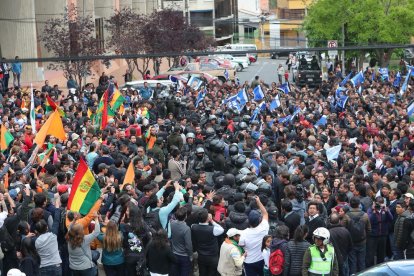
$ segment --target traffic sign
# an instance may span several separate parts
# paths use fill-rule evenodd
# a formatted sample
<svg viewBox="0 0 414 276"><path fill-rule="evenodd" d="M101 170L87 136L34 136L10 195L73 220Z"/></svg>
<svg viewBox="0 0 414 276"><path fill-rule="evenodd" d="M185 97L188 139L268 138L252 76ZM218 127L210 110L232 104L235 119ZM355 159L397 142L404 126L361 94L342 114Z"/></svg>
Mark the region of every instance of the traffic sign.
<svg viewBox="0 0 414 276"><path fill-rule="evenodd" d="M330 48L337 48L338 46L338 41L336 40L329 40L327 44L327 47ZM330 58L334 58L338 55L338 51L336 50L330 50L332 51L328 51L328 54Z"/></svg>
<svg viewBox="0 0 414 276"><path fill-rule="evenodd" d="M336 40L329 40L327 46L329 48L334 48L338 47L338 41Z"/></svg>

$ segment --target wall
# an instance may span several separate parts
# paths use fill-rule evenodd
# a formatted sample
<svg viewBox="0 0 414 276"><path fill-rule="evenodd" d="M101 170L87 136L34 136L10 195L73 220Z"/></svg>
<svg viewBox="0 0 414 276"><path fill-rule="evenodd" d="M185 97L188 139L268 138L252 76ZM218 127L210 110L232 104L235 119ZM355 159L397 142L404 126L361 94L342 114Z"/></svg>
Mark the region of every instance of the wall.
<svg viewBox="0 0 414 276"><path fill-rule="evenodd" d="M34 0L0 0L0 18L9 19L11 20L9 21L4 20L0 29L0 42L3 56L7 58L13 58L17 55L21 58L30 58L37 57L37 48L35 17L35 7ZM24 63L22 71L21 81L27 83L31 82L37 78L37 69L38 67L36 63ZM12 77L9 82L12 83Z"/></svg>

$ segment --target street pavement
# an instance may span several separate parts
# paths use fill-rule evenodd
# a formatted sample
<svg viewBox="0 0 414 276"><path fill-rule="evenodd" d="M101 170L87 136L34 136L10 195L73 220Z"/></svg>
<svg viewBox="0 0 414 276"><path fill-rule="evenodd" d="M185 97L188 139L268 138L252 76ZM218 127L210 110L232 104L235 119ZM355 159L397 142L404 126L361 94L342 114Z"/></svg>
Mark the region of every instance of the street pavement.
<svg viewBox="0 0 414 276"><path fill-rule="evenodd" d="M260 79L264 81L265 83L270 84L278 81L277 70L278 65L281 64L285 67L285 70L287 70L287 65L285 65L286 59L280 60L282 59L271 59L268 57L260 57L257 62L253 63L246 69L241 72L237 72L237 76L240 80L240 84L247 80L250 84L256 75L258 75ZM291 73L290 76L291 79Z"/></svg>

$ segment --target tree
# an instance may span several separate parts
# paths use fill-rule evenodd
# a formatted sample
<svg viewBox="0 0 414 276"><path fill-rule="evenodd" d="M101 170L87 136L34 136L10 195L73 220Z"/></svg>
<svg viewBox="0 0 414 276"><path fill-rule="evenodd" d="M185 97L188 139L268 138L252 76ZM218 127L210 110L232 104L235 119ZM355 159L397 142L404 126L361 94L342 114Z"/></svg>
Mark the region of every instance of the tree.
<svg viewBox="0 0 414 276"><path fill-rule="evenodd" d="M343 0L339 1L331 0L319 0L314 2L309 6L308 15L305 19L304 26L305 33L313 46L326 46L317 41L336 39L342 41L342 30L343 24L345 31L345 43L349 45L398 44L408 44L414 33L414 1L408 0L385 0L381 1L375 0L366 0L362 1L352 0ZM385 47L375 51L380 66L388 66L391 55L393 50ZM360 55L365 54L361 50Z"/></svg>
<svg viewBox="0 0 414 276"><path fill-rule="evenodd" d="M101 55L105 53L104 47L101 47L99 41L95 36L95 27L94 23L90 17L85 17L81 16L76 7L73 5L66 7L66 12L62 18L54 18L50 19L45 23L45 27L40 39L46 49L57 57L66 57L70 56L75 57L93 55ZM94 61L88 60L71 60L69 61L59 61L48 65L48 69L58 71L62 70L65 78L68 79L72 75L81 88L82 85L82 78L91 75L91 68Z"/></svg>
<svg viewBox="0 0 414 276"><path fill-rule="evenodd" d="M107 20L105 27L110 33L110 38L107 44L107 46L118 54L132 54L145 53L147 50L147 43L144 41L142 33L142 26L147 18L134 12L130 8L125 8L119 11L116 11L114 15ZM130 71L132 74L137 69L143 76L148 67L149 59L144 59L142 67L139 67L139 59L135 58L136 59L126 59L127 64Z"/></svg>
<svg viewBox="0 0 414 276"><path fill-rule="evenodd" d="M211 39L210 41L200 29L187 23L182 13L182 12L169 9L165 9L160 11L155 11L151 14L143 27L142 33L145 41L148 45L149 51L153 53L179 53L188 52L205 49L213 43ZM174 58L175 66L178 62L179 58L178 57Z"/></svg>

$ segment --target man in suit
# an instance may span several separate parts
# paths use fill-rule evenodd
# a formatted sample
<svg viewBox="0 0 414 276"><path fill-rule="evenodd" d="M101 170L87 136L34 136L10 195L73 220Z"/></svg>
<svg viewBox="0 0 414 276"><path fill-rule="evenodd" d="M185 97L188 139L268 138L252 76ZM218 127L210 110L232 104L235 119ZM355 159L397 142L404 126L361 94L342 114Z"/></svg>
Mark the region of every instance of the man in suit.
<svg viewBox="0 0 414 276"><path fill-rule="evenodd" d="M322 227L326 227L326 224L322 217L320 216L319 215L318 203L313 201L312 201L308 204L308 208L307 211L308 215L305 219L305 223L309 228L308 235L306 238L307 241L312 244L314 243L313 239L312 234L317 228Z"/></svg>
<svg viewBox="0 0 414 276"><path fill-rule="evenodd" d="M292 237L294 236L294 233L296 229L300 224L301 217L300 219L300 217L297 213L293 212L293 207L292 202L287 199L283 200L281 205L282 213L282 217L281 219L286 225L289 229L289 236Z"/></svg>

